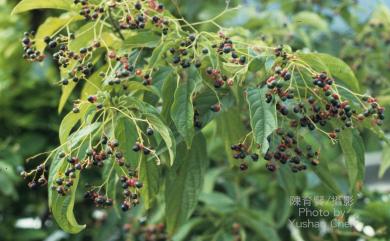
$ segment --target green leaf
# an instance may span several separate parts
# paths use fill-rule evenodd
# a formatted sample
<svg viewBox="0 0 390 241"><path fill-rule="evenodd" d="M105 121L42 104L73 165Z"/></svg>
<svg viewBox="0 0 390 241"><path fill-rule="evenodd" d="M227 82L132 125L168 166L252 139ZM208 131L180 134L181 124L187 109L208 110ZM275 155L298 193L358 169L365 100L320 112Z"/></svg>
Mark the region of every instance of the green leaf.
<svg viewBox="0 0 390 241"><path fill-rule="evenodd" d="M18 193L16 189L15 188L16 183L19 179L14 170L13 166L10 165L3 160L0 159L0 183L2 184L0 187L0 193L2 193L6 196L12 197L13 199L17 199L18 195Z"/></svg>
<svg viewBox="0 0 390 241"><path fill-rule="evenodd" d="M202 218L196 218L189 220L189 221L180 227L180 228L175 234L172 238L172 241L181 241L188 240L187 237L195 227L205 222L206 221Z"/></svg>
<svg viewBox="0 0 390 241"><path fill-rule="evenodd" d="M75 39L70 41L69 45L69 49L72 51L78 52L81 48L90 44L94 38L94 29L96 28L100 28L102 24L98 23L89 22L79 27L75 33L74 33L76 37Z"/></svg>
<svg viewBox="0 0 390 241"><path fill-rule="evenodd" d="M130 81L127 86L129 91L147 91L152 93L158 96L160 95L158 91L159 90L156 90L154 86L146 86L139 82L134 81Z"/></svg>
<svg viewBox="0 0 390 241"><path fill-rule="evenodd" d="M356 77L354 73L351 69L345 62L340 59L327 54L321 53L298 53L297 56L305 62L316 71L321 72L325 71L333 77L341 80L344 85L353 91L360 92L360 87L359 82Z"/></svg>
<svg viewBox="0 0 390 241"><path fill-rule="evenodd" d="M276 209L274 212L274 219L276 223L276 226L279 228L283 227L286 223L287 222L291 212L292 206L290 205L289 198L294 195L289 192L286 191L279 187L279 188L276 189L275 201Z"/></svg>
<svg viewBox="0 0 390 241"><path fill-rule="evenodd" d="M238 222L244 226L248 227L250 229L265 240L270 241L279 241L280 239L277 232L275 226L274 228L274 224L269 221L267 221L263 214L265 213L253 210L251 210L243 209L238 212L236 216Z"/></svg>
<svg viewBox="0 0 390 241"><path fill-rule="evenodd" d="M381 164L379 170L379 177L382 178L387 170L390 166L390 144L385 144L383 148L382 157L382 159Z"/></svg>
<svg viewBox="0 0 390 241"><path fill-rule="evenodd" d="M126 48L152 48L157 47L161 37L154 33L150 31L147 31L143 32L138 32L134 34L132 31L132 35L125 34L125 39L123 45Z"/></svg>
<svg viewBox="0 0 390 241"><path fill-rule="evenodd" d="M85 104L80 107L80 112L78 113L69 112L63 119L60 125L59 130L59 134L60 144L64 144L68 138L70 133L72 129L77 123L77 122L83 118L85 114L91 106L90 104Z"/></svg>
<svg viewBox="0 0 390 241"><path fill-rule="evenodd" d="M84 18L80 15L71 15L67 14L60 17L48 17L43 24L41 24L37 31L36 35L34 39L36 43L36 47L38 51L43 52L45 48L46 44L43 39L47 36L50 36L56 32L57 30L66 25L75 21L81 20Z"/></svg>
<svg viewBox="0 0 390 241"><path fill-rule="evenodd" d="M73 179L73 184L69 192L66 196L62 196L57 193L50 188L52 184L54 184L56 179L63 176L63 174L67 168L68 164L65 159L61 159L55 158L51 166L49 174L48 186L49 194L49 207L52 213L54 218L59 226L66 232L73 233L78 233L84 229L87 225L79 225L76 220L73 211L75 199L75 193L77 188L80 175L80 171L76 171L76 178Z"/></svg>
<svg viewBox="0 0 390 241"><path fill-rule="evenodd" d="M73 51L78 52L81 48L90 44L94 38L94 30L101 26L97 23L98 24L93 23L89 23L82 26L75 32L76 38L75 40L71 41L69 45L69 49ZM71 80L68 85L62 87L62 93L58 107L59 114L63 109L68 99L75 88L77 84ZM109 48L110 47L116 45L117 40L113 34L105 32L102 33L102 38ZM68 74L68 71L77 65L77 61L71 59L68 69L61 69L61 78L67 78ZM96 82L100 79L99 72L96 72L88 78L92 79L87 81L88 85L92 85L90 84ZM92 62L95 63L100 59L100 55L98 55L93 58ZM96 86L91 86L95 88L85 87L89 90L97 89ZM86 94L83 89L82 95ZM102 70L105 68L103 65Z"/></svg>
<svg viewBox="0 0 390 241"><path fill-rule="evenodd" d="M274 65L275 64L275 60L276 60L275 56L268 56L267 55L266 60L264 64L266 72L269 73Z"/></svg>
<svg viewBox="0 0 390 241"><path fill-rule="evenodd" d="M365 160L364 156L365 148L361 137L358 131L349 129L345 129L339 134L340 145L343 152L346 163L346 167L347 169L350 186L350 190L354 193L361 190L363 184L365 167Z"/></svg>
<svg viewBox="0 0 390 241"><path fill-rule="evenodd" d="M223 139L225 149L225 153L231 153L231 145L236 142L240 139L246 134L246 130L244 125L239 114L239 108L230 108L229 110L220 114L220 116L216 119L217 123L217 131L216 135L217 135ZM228 159L233 166L236 162L236 159L233 158L232 155L228 155Z"/></svg>
<svg viewBox="0 0 390 241"><path fill-rule="evenodd" d="M214 187L218 178L222 173L226 171L226 168L224 167L218 167L220 168L208 169L204 179L204 183L202 189L202 193L211 193L214 189ZM204 133L203 131L202 133Z"/></svg>
<svg viewBox="0 0 390 241"><path fill-rule="evenodd" d="M59 130L59 134L60 144L64 144L66 141L72 129L80 119L81 118L81 114L80 113L76 113L70 112L64 117L60 125Z"/></svg>
<svg viewBox="0 0 390 241"><path fill-rule="evenodd" d="M233 199L232 199L228 196L222 193L218 192L213 192L209 193L201 193L199 200L205 204L206 208L218 213L223 214L225 214L233 212L236 205L236 204Z"/></svg>
<svg viewBox="0 0 390 241"><path fill-rule="evenodd" d="M132 108L133 108L137 111L139 111L144 114L147 113L157 115L159 115L159 111L152 105L148 103L143 101L138 98L132 96L128 96L125 98L127 107L131 109Z"/></svg>
<svg viewBox="0 0 390 241"><path fill-rule="evenodd" d="M109 157L105 163L105 164L103 168L102 179L104 180L108 180L105 185L105 188L107 192L107 197L112 198L115 204L116 189L117 191L116 185L119 180L118 176L115 170L116 163L113 157Z"/></svg>
<svg viewBox="0 0 390 241"><path fill-rule="evenodd" d="M126 117L122 117L122 118L117 119L115 129L115 137L119 142L119 148L122 152L125 159L126 163L129 163L132 168L136 168L138 165L139 153L133 151L131 148L134 145L138 138L138 136L136 128L133 122L127 118Z"/></svg>
<svg viewBox="0 0 390 241"><path fill-rule="evenodd" d="M277 180L279 185L287 194L291 196L295 195L296 191L296 180L294 175L291 171L289 167L283 166L281 166L278 171L277 174Z"/></svg>
<svg viewBox="0 0 390 241"><path fill-rule="evenodd" d="M58 178L64 178L64 172L68 169L70 165L65 158L60 159L59 156L60 149L55 153L49 172L48 184L49 208L54 218L58 224L65 232L72 233L77 233L83 230L87 225L79 225L75 217L73 212L76 192L80 176L80 171L75 171L76 177L71 180L73 180L73 185L69 189L66 196L61 195L51 188L52 185L56 185L54 181ZM83 138L86 137L98 127L99 127L101 123L98 122L88 125L79 131L71 135L74 136L74 145L81 141L78 152L83 154L78 155L79 159L84 158L85 154L84 154L88 147L90 143L89 139Z"/></svg>
<svg viewBox="0 0 390 241"><path fill-rule="evenodd" d="M181 79L178 83L177 88L174 94L174 101L171 108L171 117L179 133L184 139L186 143L188 148L191 146L193 136L195 132L194 127L193 118L194 120L194 110L192 100L192 95L194 91L195 87L195 81L192 76L187 76Z"/></svg>
<svg viewBox="0 0 390 241"><path fill-rule="evenodd" d="M235 74L240 71L243 71L241 70L247 67L245 65L241 65L232 63L228 63L224 62L223 64L223 68L226 72L231 74Z"/></svg>
<svg viewBox="0 0 390 241"><path fill-rule="evenodd" d="M72 1L62 0L52 0L48 1L42 0L23 0L17 4L13 10L11 14L12 15L32 10L37 9L55 9L68 10L72 10Z"/></svg>
<svg viewBox="0 0 390 241"><path fill-rule="evenodd" d="M100 122L96 122L91 124L86 125L79 130L73 133L72 134L69 138L70 138L70 141L68 145L73 148L73 147L101 126L102 123Z"/></svg>
<svg viewBox="0 0 390 241"><path fill-rule="evenodd" d="M168 127L164 124L160 118L153 114L147 113L144 114L144 115L151 125L153 129L159 133L164 141L167 147L170 158L170 165L173 165L175 159L176 151L176 144L173 135Z"/></svg>
<svg viewBox="0 0 390 241"><path fill-rule="evenodd" d="M318 177L325 186L326 187L334 194L339 195L342 193L340 189L336 183L332 174L328 166L328 163L323 161L321 161L320 165L317 166L312 168L312 170Z"/></svg>
<svg viewBox="0 0 390 241"><path fill-rule="evenodd" d="M173 76L176 76L175 73L174 69L170 66L161 66L154 72L153 73L153 88L159 93L158 96L162 97L163 87L166 82L169 82L170 78L171 80ZM175 85L176 87L176 81L173 81ZM173 90L172 94L174 92Z"/></svg>
<svg viewBox="0 0 390 241"><path fill-rule="evenodd" d="M330 190L333 194L337 195L341 195L342 193L337 183L333 173L329 168L328 160L334 160L330 157L326 155L321 155L320 165L314 166L310 165L311 169L321 181L324 186ZM333 148L333 145L328 142L328 139L325 140L318 136L310 134L309 132L303 132L301 136L303 137L303 142L307 145L312 145L313 149L317 149L328 150L329 148ZM337 154L336 155L332 158L336 158Z"/></svg>
<svg viewBox="0 0 390 241"><path fill-rule="evenodd" d="M221 111L217 113L212 111L211 111L210 107L215 104L219 102L215 92L211 88L215 88L210 86L211 87L204 87L201 91L197 92L193 101L194 109L196 109L200 115L200 119L203 127L205 126L210 122L218 116L219 116L226 111L229 110L235 106L237 102L236 101L233 91L222 89L218 90L218 94L223 97L221 98L220 96L219 100L222 107Z"/></svg>
<svg viewBox="0 0 390 241"><path fill-rule="evenodd" d="M84 229L85 229L86 225L82 225L78 224L74 215L73 211L75 199L75 194L77 187L80 174L78 170L76 173L77 177L73 179L73 185L70 192L67 196L63 197L56 193L53 194L53 199L51 209L54 218L59 226L66 232L73 233L73 234L78 233Z"/></svg>
<svg viewBox="0 0 390 241"><path fill-rule="evenodd" d="M149 64L152 68L157 66L163 56L171 46L173 46L174 43L172 41L166 40L161 40L158 46L154 49L150 58L148 61Z"/></svg>
<svg viewBox="0 0 390 241"><path fill-rule="evenodd" d="M274 104L270 104L265 101L266 88L252 88L247 89L247 101L249 105L250 115L250 122L252 127L254 138L257 144L260 144L261 146L262 153L265 153L269 149L269 144L267 138L277 127L276 108Z"/></svg>
<svg viewBox="0 0 390 241"><path fill-rule="evenodd" d="M302 11L295 15L293 19L295 26L299 27L300 26L310 26L314 28L316 28L324 32L329 32L329 27L327 21L322 18L322 17L315 13L306 11Z"/></svg>
<svg viewBox="0 0 390 241"><path fill-rule="evenodd" d="M91 75L86 83L85 83L81 92L81 99L86 99L91 95L96 95L100 90L100 88L102 84L102 78L99 76L100 72L106 72L108 65L103 65L105 66L100 67L96 72Z"/></svg>
<svg viewBox="0 0 390 241"><path fill-rule="evenodd" d="M171 118L170 117L170 113L172 105L174 101L174 95L171 93L175 93L177 87L177 83L176 79L172 73L166 80L165 78L162 88L161 92L162 100L162 109L161 114L164 119L167 123L170 123Z"/></svg>
<svg viewBox="0 0 390 241"><path fill-rule="evenodd" d="M140 175L140 180L141 180L143 184L143 188L141 190L141 195L143 200L143 204L145 208L146 209L150 209L152 206L153 201L155 198L159 190L160 176L158 167L155 160L148 161L144 158L142 158L139 171Z"/></svg>
<svg viewBox="0 0 390 241"><path fill-rule="evenodd" d="M183 143L179 144L177 157L174 164L169 171L166 181L165 191L166 209L166 217L168 233L173 234L177 228L183 224L192 213L196 206L208 163L206 141L203 135L200 133L194 137L192 148L188 150Z"/></svg>
<svg viewBox="0 0 390 241"><path fill-rule="evenodd" d="M52 204L52 202L53 190L51 189L50 184L52 184L54 179L55 178L57 173L63 164L63 160L58 157L59 153L59 151L57 151L51 163L49 171L48 180L48 203L50 208Z"/></svg>
<svg viewBox="0 0 390 241"><path fill-rule="evenodd" d="M69 97L76 86L76 83L72 81L70 81L68 85L64 86L62 86L62 92L59 103L58 108L58 113L61 113ZM63 74L62 76L64 76Z"/></svg>

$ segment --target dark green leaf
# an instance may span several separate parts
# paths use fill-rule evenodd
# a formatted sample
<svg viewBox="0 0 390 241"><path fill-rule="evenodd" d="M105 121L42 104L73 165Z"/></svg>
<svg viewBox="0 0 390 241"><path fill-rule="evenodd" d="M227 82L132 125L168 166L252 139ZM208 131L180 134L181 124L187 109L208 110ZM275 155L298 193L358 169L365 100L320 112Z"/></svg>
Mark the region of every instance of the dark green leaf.
<svg viewBox="0 0 390 241"><path fill-rule="evenodd" d="M125 159L126 163L129 163L132 168L134 168L138 166L139 153L133 151L131 148L136 142L138 138L138 136L136 128L133 122L127 118L123 117L117 120L115 130L115 137L119 142L119 147L122 152Z"/></svg>
<svg viewBox="0 0 390 241"><path fill-rule="evenodd" d="M192 100L192 95L194 91L195 85L195 77L191 75L192 76L186 76L179 81L177 88L174 94L174 101L171 108L171 117L179 133L184 139L187 144L187 148L191 146L193 136L195 132L194 129L194 125L193 121L194 117L194 112Z"/></svg>
<svg viewBox="0 0 390 241"><path fill-rule="evenodd" d="M170 117L170 113L172 105L174 101L174 95L171 93L175 93L177 86L177 81L175 75L171 74L167 79L165 79L163 84L162 91L162 99L163 101L161 114L166 122L169 123L171 119Z"/></svg>
<svg viewBox="0 0 390 241"><path fill-rule="evenodd" d="M152 48L157 47L158 44L161 38L162 37L150 31L146 31L144 32L131 32L134 33L130 36L129 36L125 34L125 40L123 44L124 47L129 48Z"/></svg>
<svg viewBox="0 0 390 241"><path fill-rule="evenodd" d="M365 148L362 139L357 130L345 129L339 134L340 145L343 152L346 164L350 186L350 190L354 192L361 190L363 184L365 167L365 155L364 157Z"/></svg>
<svg viewBox="0 0 390 241"><path fill-rule="evenodd" d="M382 159L379 171L379 177L382 178L387 170L390 166L390 144L385 144L383 148Z"/></svg>
<svg viewBox="0 0 390 241"><path fill-rule="evenodd" d="M169 171L168 178L167 176L165 191L167 229L170 234L174 233L176 229L186 221L192 213L197 204L198 198L202 185L206 169L208 165L208 159L206 155L207 151L205 137L200 133L194 137L192 148L188 150L183 143L179 144L177 157L174 164Z"/></svg>
<svg viewBox="0 0 390 241"><path fill-rule="evenodd" d="M176 147L175 140L173 137L173 135L170 130L162 121L158 116L151 114L145 113L147 114L144 114L145 117L149 122L153 128L155 130L160 134L165 143L168 150L169 155L170 159L170 165L173 165L174 159L175 161Z"/></svg>
<svg viewBox="0 0 390 241"><path fill-rule="evenodd" d="M159 188L160 179L159 174L159 170L156 161L152 160L148 161L144 158L142 158L139 171L140 175L140 180L141 180L143 184L143 188L141 190L141 195L143 200L143 204L146 209L150 209L152 207L152 203L158 192Z"/></svg>
<svg viewBox="0 0 390 241"><path fill-rule="evenodd" d="M204 203L205 203L207 209L209 209L215 212L221 213L222 214L226 214L234 211L235 205L236 205L233 199L232 199L228 196L222 193L218 192L212 192L210 193L201 193L199 200Z"/></svg>
<svg viewBox="0 0 390 241"><path fill-rule="evenodd" d="M269 147L269 143L267 138L277 127L276 108L274 104L270 104L265 101L266 88L249 88L247 91L247 101L249 105L250 115L250 122L252 127L254 138L257 144L260 144L262 152L265 153Z"/></svg>

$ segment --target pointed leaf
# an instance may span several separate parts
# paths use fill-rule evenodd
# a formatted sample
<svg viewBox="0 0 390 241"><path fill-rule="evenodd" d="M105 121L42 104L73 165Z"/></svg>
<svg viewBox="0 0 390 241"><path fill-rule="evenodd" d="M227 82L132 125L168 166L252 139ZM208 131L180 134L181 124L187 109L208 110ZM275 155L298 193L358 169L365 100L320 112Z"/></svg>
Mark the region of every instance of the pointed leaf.
<svg viewBox="0 0 390 241"><path fill-rule="evenodd" d="M178 147L178 154L174 164L169 171L166 183L165 197L166 203L166 217L168 232L172 235L178 227L183 224L192 213L196 206L203 181L208 162L205 137L200 133L195 136L192 147L188 151L183 142Z"/></svg>
<svg viewBox="0 0 390 241"><path fill-rule="evenodd" d="M139 171L140 175L140 180L141 180L143 184L143 188L141 190L141 195L143 200L143 204L145 208L145 209L149 209L152 207L152 203L158 193L160 180L159 170L155 160L151 160L149 161L145 159L147 158L142 158Z"/></svg>
<svg viewBox="0 0 390 241"><path fill-rule="evenodd" d="M364 156L365 149L362 138L356 130L346 129L339 134L340 145L343 152L346 164L350 186L350 190L354 193L361 190L363 184L365 167L365 154Z"/></svg>
<svg viewBox="0 0 390 241"><path fill-rule="evenodd" d="M387 170L390 166L390 144L385 144L384 148L383 146L382 159L379 171L379 177L382 178Z"/></svg>
<svg viewBox="0 0 390 241"><path fill-rule="evenodd" d="M71 10L72 8L72 1L62 0L48 0L50 1L42 0L23 0L17 4L13 10L11 14L16 14L36 9L52 9Z"/></svg>
<svg viewBox="0 0 390 241"><path fill-rule="evenodd" d="M157 47L158 44L161 38L162 37L150 31L146 31L144 32L139 32L130 36L126 35L125 36L125 40L123 44L125 48L144 48L142 47L148 48L152 48Z"/></svg>
<svg viewBox="0 0 390 241"><path fill-rule="evenodd" d="M175 140L173 139L173 135L168 127L164 124L160 118L153 114L147 113L144 114L144 115L151 125L153 129L159 133L164 141L167 147L170 158L170 165L173 165L174 159L175 161L176 147Z"/></svg>
<svg viewBox="0 0 390 241"><path fill-rule="evenodd" d="M254 138L257 144L260 144L261 146L262 153L264 153L269 149L269 144L267 138L277 127L276 108L274 104L270 103L266 103L265 97L267 90L266 88L249 88L247 91L247 101L249 105L250 115L250 122L252 127Z"/></svg>
<svg viewBox="0 0 390 241"><path fill-rule="evenodd" d="M360 84L351 68L343 61L340 59L327 54L321 53L308 53L304 54L300 53L296 55L314 69L319 72L325 71L333 77L341 81L345 86L349 88L353 91L360 91Z"/></svg>
<svg viewBox="0 0 390 241"><path fill-rule="evenodd" d="M137 130L136 129L134 123L130 120L124 117L121 117L123 118L119 118L116 122L115 131L115 137L119 142L119 148L121 151L125 159L125 162L130 164L131 167L134 168L138 166L139 154L138 152L134 152L131 148L136 142L138 138Z"/></svg>
<svg viewBox="0 0 390 241"><path fill-rule="evenodd" d="M193 121L194 117L194 110L192 100L192 95L194 91L195 86L194 81L195 83L193 76L187 76L186 78L182 78L179 82L176 90L174 96L174 101L171 108L171 117L179 133L184 139L187 144L187 148L191 146L193 136L195 132L194 129L194 125Z"/></svg>
<svg viewBox="0 0 390 241"><path fill-rule="evenodd" d="M56 191L52 191L50 187L58 177L62 177L66 169L68 164L65 159L57 159L55 163L53 163L50 172L51 177L49 181L49 207L52 213L54 218L59 226L66 232L73 233L78 233L84 229L87 226L78 224L74 215L73 211L75 199L75 194L78 184L80 174L79 171L76 171L76 178L73 179L73 184L69 192L66 196L60 196Z"/></svg>

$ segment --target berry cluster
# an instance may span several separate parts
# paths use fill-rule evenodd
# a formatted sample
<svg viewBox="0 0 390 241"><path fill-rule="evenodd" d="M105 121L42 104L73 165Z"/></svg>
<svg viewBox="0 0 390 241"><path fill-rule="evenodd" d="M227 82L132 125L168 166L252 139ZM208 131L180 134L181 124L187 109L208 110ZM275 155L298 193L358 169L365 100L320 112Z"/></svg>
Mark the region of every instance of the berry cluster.
<svg viewBox="0 0 390 241"><path fill-rule="evenodd" d="M231 146L231 151L232 149L235 153L233 154L233 158L242 160L242 161L239 167L241 171L245 171L248 169L248 165L247 162L243 161L245 160L247 156L249 156L251 160L255 162L258 161L259 157L259 155L255 153L251 153L247 150L249 149L248 146L242 143L240 143Z"/></svg>
<svg viewBox="0 0 390 241"><path fill-rule="evenodd" d="M55 190L58 194L63 196L67 195L70 191L70 190L74 183L74 180L77 176L77 172L82 170L83 169L83 165L80 161L78 157L73 156L73 157L69 156L67 157L65 153L61 153L60 152L59 157L63 159L65 158L70 165L68 165L68 167L63 174L55 179L50 188L54 191Z"/></svg>
<svg viewBox="0 0 390 241"><path fill-rule="evenodd" d="M95 41L88 46L80 48L78 52L72 51L69 48L69 41L75 38L73 33L68 37L57 37L53 40L49 37L44 38L46 42L50 48L56 51L53 55L53 60L61 67L66 68L71 65L72 65L72 69L68 73L68 79L64 79L60 82L64 85L66 85L69 83L69 79L76 83L80 80L88 78L93 72L94 66L91 60L93 54L97 49L101 47L101 42ZM76 64L72 64L74 62L75 60Z"/></svg>
<svg viewBox="0 0 390 241"><path fill-rule="evenodd" d="M371 97L366 96L362 96L362 101L366 102L369 106L363 113L358 115L358 120L362 120L361 121L368 117L373 117L373 124L379 125L380 126L382 125L385 118L384 113L385 110L384 107L379 106L376 99Z"/></svg>
<svg viewBox="0 0 390 241"><path fill-rule="evenodd" d="M277 112L283 120L283 124L268 139L270 147L263 158L268 161L266 168L271 171L275 171L279 165L289 163L292 171L296 172L308 169L306 164L302 162L310 163L314 166L319 165L319 151L314 151L310 145L305 148L300 148L298 144L299 134L300 129L306 128L311 131L316 130L327 135L333 142L337 141L337 137L339 132L346 128L351 128L356 124L370 117L373 125L382 125L384 118L384 108L380 106L374 98L357 94L350 91L350 94L354 95L356 101L344 99L338 89L343 87L337 85L334 80L324 72L318 73L314 73L311 83L306 82L301 74L301 79L296 80L291 71L287 60L292 58L279 47L275 54L285 60L282 65L274 67L274 73L262 85L269 89L264 98L266 103L275 104ZM248 153L245 145L232 145L232 149L236 152L233 156L238 159L244 159ZM300 82L307 88L310 95L303 97L299 91L300 86ZM248 165L243 165L241 169L246 169Z"/></svg>
<svg viewBox="0 0 390 241"><path fill-rule="evenodd" d="M95 105L97 109L97 110L101 110L103 108L103 104L100 102L97 101L103 98L98 98L98 96L96 95L91 95L90 97L89 95L87 99L89 103L94 104L95 104ZM74 108L78 108L76 105Z"/></svg>
<svg viewBox="0 0 390 241"><path fill-rule="evenodd" d="M130 172L129 170L128 176L123 176L120 178L122 189L123 187L123 194L124 200L121 205L122 212L123 211L127 211L133 207L139 204L139 191L143 186L143 182L139 181L137 176L137 172L131 170Z"/></svg>
<svg viewBox="0 0 390 241"><path fill-rule="evenodd" d="M234 47L234 44L231 38L227 37L224 33L220 32L219 35L219 36L222 40L219 44L215 44L211 46L214 48L216 48L217 53L221 55L226 55L230 54L230 57L229 62L238 64L242 65L246 64L247 60L247 57L244 55L239 56L237 52Z"/></svg>
<svg viewBox="0 0 390 241"><path fill-rule="evenodd" d="M47 180L45 177L45 173L47 170L47 166L43 165L45 164L39 164L37 168L29 173L25 172L27 171L23 171L19 174L25 179L34 173L34 175L32 179L28 184L28 186L29 188L34 190L40 187L40 186L44 186L47 184Z"/></svg>
<svg viewBox="0 0 390 241"><path fill-rule="evenodd" d="M229 86L233 85L233 80L228 78L226 75L222 74L221 75L221 71L217 69L213 69L212 67L208 67L206 70L207 75L213 80L213 84L216 89L223 87L225 84L225 83Z"/></svg>
<svg viewBox="0 0 390 241"><path fill-rule="evenodd" d="M24 37L22 40L23 49L24 51L23 58L29 61L34 62L41 62L44 60L45 56L45 55L36 49L34 37L36 33L34 32L36 31L32 31L30 32L26 32L24 33Z"/></svg>
<svg viewBox="0 0 390 241"><path fill-rule="evenodd" d="M109 198L102 194L98 192L94 191L88 191L84 193L84 197L86 200L90 200L93 201L97 208L98 207L108 208L113 206L113 199Z"/></svg>
<svg viewBox="0 0 390 241"><path fill-rule="evenodd" d="M140 68L135 68L135 63L132 63L128 54L118 55L113 51L109 51L107 55L110 61L115 61L118 66L111 75L107 77L106 83L111 86L117 85L121 84L123 89L127 91L128 85L127 87L129 81L134 79L134 78L142 80L143 85L152 85L152 78L151 74L147 71ZM106 77L103 74L102 77Z"/></svg>
<svg viewBox="0 0 390 241"><path fill-rule="evenodd" d="M178 65L185 69L185 68L189 68L193 63L196 68L201 68L201 62L199 59L195 59L194 54L195 56L194 48L193 48L197 43L196 44L197 39L195 35L194 34L190 34L189 36L184 38L180 41L179 42L177 46L169 48L169 54L171 61L175 66Z"/></svg>
<svg viewBox="0 0 390 241"><path fill-rule="evenodd" d="M282 45L278 46L276 49L275 47L274 53L276 57L280 57L284 60L286 60L288 57L288 53L284 50L284 46Z"/></svg>
<svg viewBox="0 0 390 241"><path fill-rule="evenodd" d="M80 15L85 17L85 19L90 20L96 20L101 16L103 16L105 11L104 7L100 6L96 6L92 4L89 3L88 0L73 0L74 4L80 4L81 6L81 8L79 12Z"/></svg>
<svg viewBox="0 0 390 241"><path fill-rule="evenodd" d="M62 172L57 173L56 177L51 184L51 189L63 197L69 194L74 183L75 178L82 172L93 167L102 168L108 159L115 160L115 165L117 165L124 170L128 169L128 175L120 177L124 200L121 205L122 210L125 211L129 210L130 208L139 204L140 197L139 190L143 187L143 183L138 179L138 172L130 167L127 163L122 152L119 149L119 144L118 140L103 136L94 147L89 148L86 152L83 159L64 152L60 152L57 157L61 160L66 161L67 165L66 169ZM111 207L113 204L113 199L104 195L102 191L101 191L106 182L106 181L100 186L94 186L84 194L85 199L93 201L97 207ZM34 174L34 180L29 183L30 188L34 189L41 185L45 185L47 182L44 176L46 171L45 164L41 164L35 169L29 173L23 172L20 174L25 178ZM147 135L153 135L154 130L149 127L145 130ZM151 149L140 146L140 150L142 149L145 154L149 154L150 150ZM88 101L95 102L96 98L90 97ZM37 176L41 177L37 180L35 180Z"/></svg>
<svg viewBox="0 0 390 241"><path fill-rule="evenodd" d="M156 224L151 224L145 225L147 224L142 223L140 228L134 229L132 225L130 224L125 224L123 228L126 233L132 233L136 236L142 238L142 240L149 241L164 241L169 240L168 236L166 232L166 228L164 224L160 223Z"/></svg>
<svg viewBox="0 0 390 241"><path fill-rule="evenodd" d="M304 99L299 96L299 100L295 100L296 96L297 90L291 87L292 75L289 71L278 66L275 69L275 75L270 76L266 82L269 91L266 95L266 103L276 102L276 107L279 113L291 120L290 126L295 127L299 125L304 128L306 127L310 130L320 129L322 127L326 129L322 130L332 139L336 139L337 135L336 133L340 132L340 128L332 128L332 126L340 126L343 128L348 128L353 127L353 120L363 121L367 117L374 115L374 124L382 125L384 108L380 107L374 98L368 97L362 97L371 105L364 105L360 107L356 107L355 103L352 103L348 100L342 100L342 96L339 93L335 81L324 72L313 75L312 83L308 83L302 79L313 94ZM357 113L363 107L363 113ZM341 120L343 125L338 124ZM318 128L317 124L322 126Z"/></svg>
<svg viewBox="0 0 390 241"><path fill-rule="evenodd" d="M292 172L296 172L306 170L307 166L304 162L308 161L315 166L319 164L318 157L319 159L319 151L313 150L312 146L308 145L307 144L306 149L301 148L297 141L297 137L292 130L288 131L284 131L284 130L280 128L276 130L276 135L272 135L268 139L270 143L277 143L276 147L272 151L271 147L264 156L264 159L268 161L266 165L267 169L272 172L276 170L279 163L283 165L288 163Z"/></svg>
<svg viewBox="0 0 390 241"><path fill-rule="evenodd" d="M137 142L133 145L132 149L135 153L136 152L142 151L144 155L149 155L153 150L153 148L151 147L147 147L142 144L138 142ZM150 128L149 127L147 131L148 135L152 135L153 134L153 130Z"/></svg>

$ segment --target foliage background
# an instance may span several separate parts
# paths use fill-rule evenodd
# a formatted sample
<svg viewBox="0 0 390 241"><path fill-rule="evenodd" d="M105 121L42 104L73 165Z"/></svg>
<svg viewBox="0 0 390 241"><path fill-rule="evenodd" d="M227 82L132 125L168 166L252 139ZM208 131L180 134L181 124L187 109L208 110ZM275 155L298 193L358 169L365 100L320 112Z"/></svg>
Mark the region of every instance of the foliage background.
<svg viewBox="0 0 390 241"><path fill-rule="evenodd" d="M0 240L134 240L142 240L139 235L134 234L139 228L142 217L148 216L147 223L160 223L163 215L158 209L147 215L138 210L120 218L112 211L96 211L79 197L76 216L90 227L79 235L68 235L61 232L49 216L45 188L35 192L30 191L18 174L22 170L36 163L26 163L25 159L33 154L49 150L58 144L57 129L63 114L57 115L58 97L60 93L57 83L58 75L56 68L48 60L42 64L28 64L23 61L20 40L24 31L36 28L50 12L34 11L30 13L16 16L10 16L11 11L18 1L0 0L0 159ZM253 0L231 1L231 6L242 5L239 10L225 15L218 20L223 26L236 27L236 32L244 35L248 32L258 32L266 42L276 44L288 43L295 49L308 49L332 54L341 58L351 66L367 92L379 97L381 105L390 106L390 13L388 1L316 0L289 1L285 0L257 1ZM257 167L244 174L219 157L225 139L213 137L213 125L206 130L207 136L216 140L208 149L212 158L199 205L190 221L180 231L174 240L225 240L232 240L231 229L233 223L240 223L243 227L240 234L243 239L247 236L256 237L256 240L299 240L300 235L306 240L356 240L360 238L368 240L390 240L390 211L389 186L380 192L365 189L357 204L350 213L355 214L364 225L373 227L376 232L375 237L369 237L363 229L352 232L341 232L333 230L322 234L315 229L304 229L297 233L288 224L287 217L297 217L296 211L288 205L288 197L284 195L274 176ZM202 1L166 0L165 4L178 16L183 16L190 22L209 19L224 10L225 0ZM320 194L328 195L329 191L311 172L300 179L298 188L301 195ZM383 152L381 174L385 172L386 166L390 164L390 147L382 144L369 133L364 133L367 152ZM336 162L329 162L334 179L340 187L346 188L347 177L343 168ZM339 151L324 154L324 159L332 160L341 159ZM132 224L134 230L127 234L123 228L124 224ZM368 172L368 179L375 179L378 171L376 166L373 172ZM21 222L23 218L35 218L27 227ZM210 25L201 25L206 30L216 30ZM390 123L386 120L385 129L389 131ZM384 175L383 179L389 183L389 177Z"/></svg>

